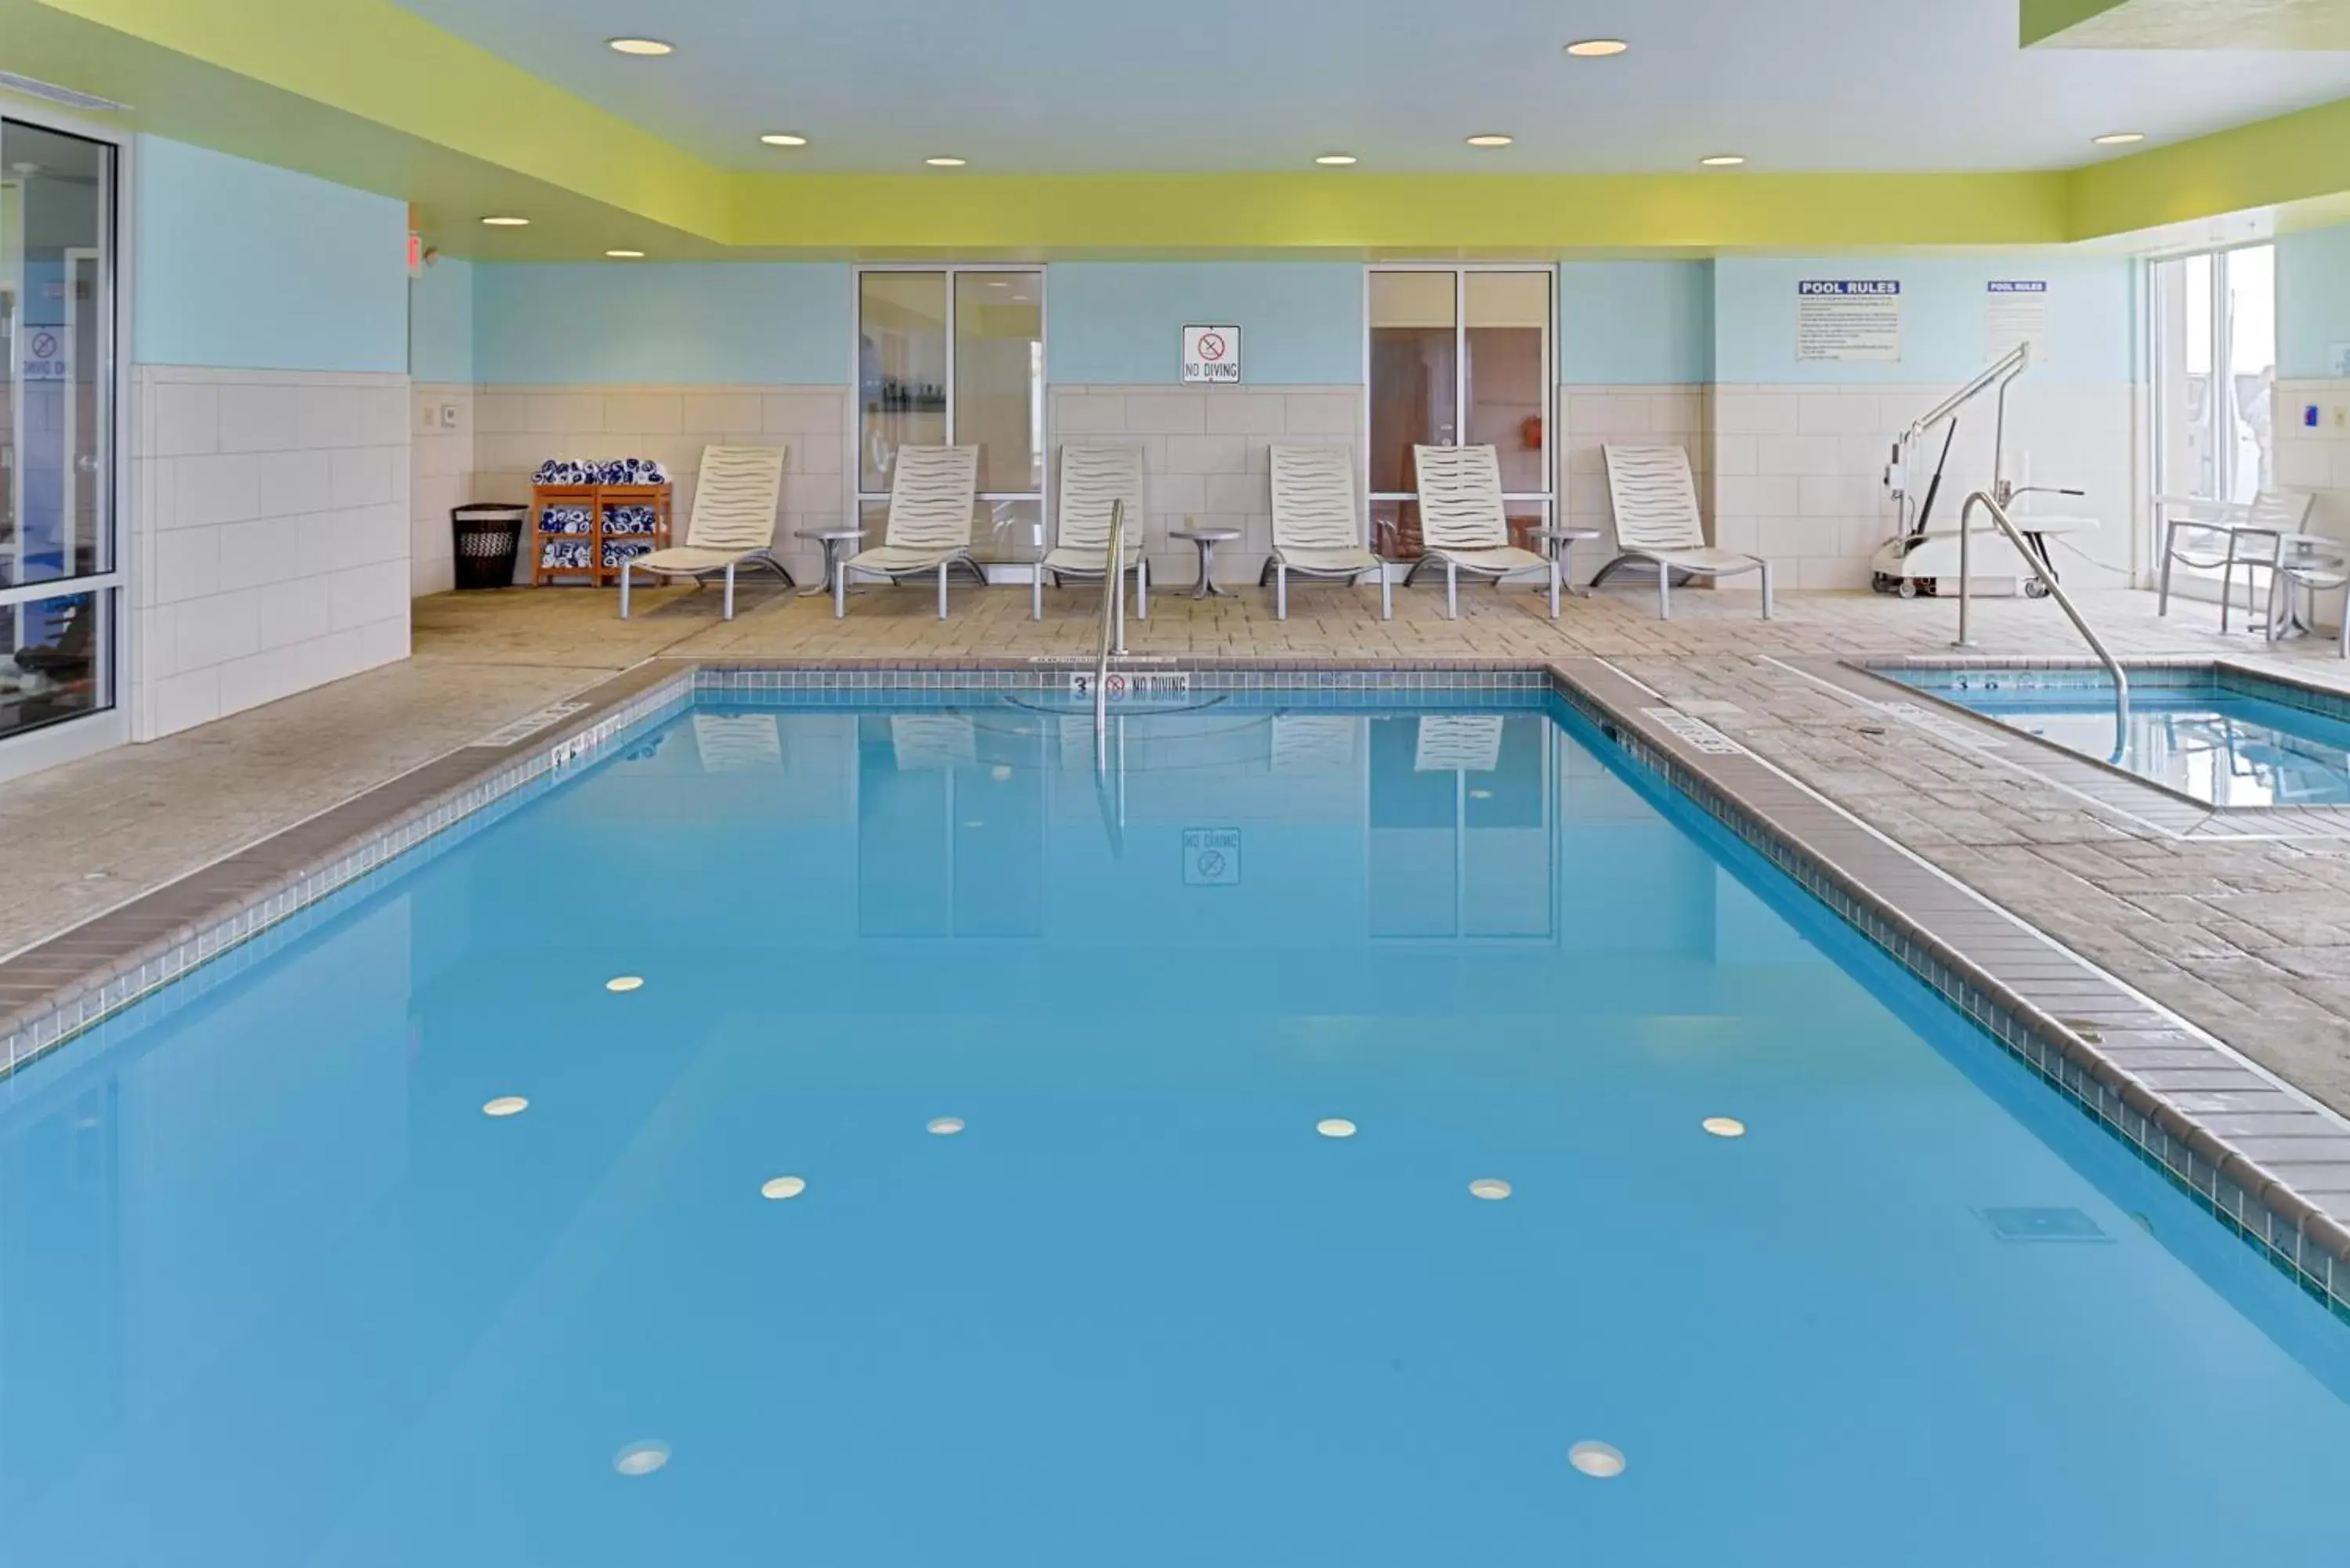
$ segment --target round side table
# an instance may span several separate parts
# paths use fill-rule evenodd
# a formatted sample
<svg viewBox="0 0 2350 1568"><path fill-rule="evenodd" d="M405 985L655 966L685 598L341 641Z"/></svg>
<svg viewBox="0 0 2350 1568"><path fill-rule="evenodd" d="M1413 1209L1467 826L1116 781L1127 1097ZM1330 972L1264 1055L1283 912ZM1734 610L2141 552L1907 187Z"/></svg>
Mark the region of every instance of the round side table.
<svg viewBox="0 0 2350 1568"><path fill-rule="evenodd" d="M832 588L841 545L862 538L868 530L861 528L832 527L796 530L798 537L818 541L822 545L824 562L823 575L816 584L799 590L799 597L816 597L828 594Z"/></svg>
<svg viewBox="0 0 2350 1568"><path fill-rule="evenodd" d="M1562 581L1571 576L1571 553L1576 543L1600 538L1601 530L1588 527L1549 527L1534 531L1533 535L1543 554L1559 561ZM1588 597L1588 588L1575 588L1569 581L1568 591L1579 597Z"/></svg>
<svg viewBox="0 0 2350 1568"><path fill-rule="evenodd" d="M1217 544L1240 539L1242 531L1232 529L1186 529L1170 531L1170 537L1193 543L1199 551L1200 564L1198 582L1191 596L1195 600L1217 597L1235 597L1216 587L1211 575L1212 555Z"/></svg>

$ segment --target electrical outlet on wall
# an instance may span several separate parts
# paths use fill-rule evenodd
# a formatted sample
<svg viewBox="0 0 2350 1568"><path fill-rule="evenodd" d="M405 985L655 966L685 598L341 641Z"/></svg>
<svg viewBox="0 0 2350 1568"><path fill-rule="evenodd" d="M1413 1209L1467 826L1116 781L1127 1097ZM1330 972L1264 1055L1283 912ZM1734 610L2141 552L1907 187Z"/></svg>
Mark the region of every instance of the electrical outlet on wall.
<svg viewBox="0 0 2350 1568"><path fill-rule="evenodd" d="M453 431L458 428L460 419L458 406L452 403L441 404L438 410L440 429Z"/></svg>

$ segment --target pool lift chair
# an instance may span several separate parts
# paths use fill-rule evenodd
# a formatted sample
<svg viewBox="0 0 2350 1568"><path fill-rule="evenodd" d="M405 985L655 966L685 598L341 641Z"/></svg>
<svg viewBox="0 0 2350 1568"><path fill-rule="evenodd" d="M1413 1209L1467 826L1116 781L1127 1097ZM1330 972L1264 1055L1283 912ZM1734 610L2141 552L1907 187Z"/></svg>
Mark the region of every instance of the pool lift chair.
<svg viewBox="0 0 2350 1568"><path fill-rule="evenodd" d="M754 565L774 572L786 587L796 586L790 571L773 553L786 448L779 447L710 446L704 448L685 544L622 560L620 566L619 615L629 619L631 576L638 570L657 577L691 577L699 588L712 573L723 573L724 581L723 619L733 618L735 575L739 567Z"/></svg>
<svg viewBox="0 0 2350 1568"><path fill-rule="evenodd" d="M970 572L983 587L986 577L970 554L976 493L979 449L976 445L905 445L896 451L883 544L842 561L834 576L835 618L845 618L847 584L858 571L900 583L936 574L938 619L948 618L948 574L958 566Z"/></svg>
<svg viewBox="0 0 2350 1568"><path fill-rule="evenodd" d="M1765 558L1708 545L1686 451L1681 446L1607 445L1604 449L1618 555L1593 576L1595 588L1620 568L1644 562L1656 569L1659 619L1669 618L1673 576L1717 578L1752 572L1760 574L1762 618L1773 618L1773 568Z"/></svg>
<svg viewBox="0 0 2350 1568"><path fill-rule="evenodd" d="M1546 574L1550 620L1559 619L1561 566L1556 558L1512 545L1496 450L1492 446L1413 446L1423 553L1405 576L1407 587L1430 566L1441 564L1445 574L1448 618L1458 618L1458 577L1462 572L1492 580L1497 587L1507 577L1531 573Z"/></svg>
<svg viewBox="0 0 2350 1568"><path fill-rule="evenodd" d="M1933 516L1963 406L1988 390L1996 393L1991 495L2003 509L2026 493L2051 493L2079 498L2082 489L2056 486L2013 486L2003 476L2006 389L2033 362L2030 343L2016 346L1912 424L1895 442L1882 482L1899 515L1897 534L1880 546L1872 558L1871 587L1905 599L1936 596L1943 583L1956 579L1963 555L1959 528L1933 528ZM2015 517L2014 523L2034 561L2018 561L2015 575L2026 597L2046 597L2056 574L2048 542L2052 535L2095 530L2095 517L2036 514ZM1939 426L1944 435L1922 498L1911 494L1912 456ZM1978 524L1973 531L1978 541L1995 536L1995 528Z"/></svg>

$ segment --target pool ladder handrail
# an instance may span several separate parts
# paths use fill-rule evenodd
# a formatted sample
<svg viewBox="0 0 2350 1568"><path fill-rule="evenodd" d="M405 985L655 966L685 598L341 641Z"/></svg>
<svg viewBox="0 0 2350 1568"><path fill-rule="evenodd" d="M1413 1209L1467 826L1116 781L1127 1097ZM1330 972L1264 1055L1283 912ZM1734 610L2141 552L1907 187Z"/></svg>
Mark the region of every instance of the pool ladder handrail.
<svg viewBox="0 0 2350 1568"><path fill-rule="evenodd" d="M2005 509L2002 498L1988 491L1977 491L1967 497L1959 523L1960 577L1958 649L1975 647L1969 634L1970 597L1970 518L1980 505L2002 531L2110 674L2116 689L2116 742L2110 760L2118 765L2128 752L2129 685L2124 668L2074 603L2039 552L2031 547ZM2022 492L2009 491L2006 499Z"/></svg>
<svg viewBox="0 0 2350 1568"><path fill-rule="evenodd" d="M1123 498L1112 501L1105 577L1101 635L1094 680L1094 708L1097 772L1107 771L1107 680L1114 639L1118 655L1125 654L1123 551L1126 527Z"/></svg>

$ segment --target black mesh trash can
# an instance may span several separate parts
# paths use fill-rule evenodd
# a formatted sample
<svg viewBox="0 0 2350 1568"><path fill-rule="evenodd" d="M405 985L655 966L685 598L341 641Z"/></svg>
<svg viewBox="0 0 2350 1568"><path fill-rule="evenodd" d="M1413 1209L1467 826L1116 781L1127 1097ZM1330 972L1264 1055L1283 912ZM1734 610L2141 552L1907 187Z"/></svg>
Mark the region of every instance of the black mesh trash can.
<svg viewBox="0 0 2350 1568"><path fill-rule="evenodd" d="M459 590L504 587L513 583L519 544L527 519L528 508L520 504L487 504L460 506L452 510L454 586Z"/></svg>

